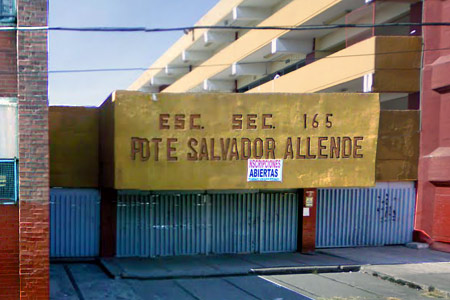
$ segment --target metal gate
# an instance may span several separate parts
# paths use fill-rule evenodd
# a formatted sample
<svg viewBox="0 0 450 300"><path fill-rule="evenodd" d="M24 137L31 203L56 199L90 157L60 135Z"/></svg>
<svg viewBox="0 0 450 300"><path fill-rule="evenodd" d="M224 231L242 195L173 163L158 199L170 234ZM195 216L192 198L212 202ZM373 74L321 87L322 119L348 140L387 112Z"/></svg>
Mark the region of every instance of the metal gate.
<svg viewBox="0 0 450 300"><path fill-rule="evenodd" d="M297 194L293 192L217 192L199 193L191 192L175 193L124 191L120 191L118 196L117 217L117 257L131 257L135 256L144 257L223 253L251 253L284 252L295 251L297 246L297 215L298 207Z"/></svg>
<svg viewBox="0 0 450 300"><path fill-rule="evenodd" d="M395 183L377 183L376 187L368 188L324 189L318 189L317 209L316 248L337 247L371 246L401 244L412 241L415 204L415 188L413 182L399 182Z"/></svg>
<svg viewBox="0 0 450 300"><path fill-rule="evenodd" d="M50 191L50 257L94 257L99 255L100 221L100 194L98 190L92 189L74 189L52 188Z"/></svg>

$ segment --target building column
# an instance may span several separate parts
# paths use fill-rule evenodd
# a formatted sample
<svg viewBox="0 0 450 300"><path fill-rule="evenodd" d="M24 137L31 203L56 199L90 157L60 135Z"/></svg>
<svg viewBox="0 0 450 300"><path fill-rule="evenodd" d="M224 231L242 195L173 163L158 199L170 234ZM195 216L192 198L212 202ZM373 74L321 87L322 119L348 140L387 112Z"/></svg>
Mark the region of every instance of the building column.
<svg viewBox="0 0 450 300"><path fill-rule="evenodd" d="M433 248L450 252L450 150L450 124L449 120L450 110L450 60L450 39L447 34L448 30L444 27L423 27L424 46L422 78L422 97L421 101L422 121L420 144L418 195L416 212L415 235L416 240L429 242ZM423 1L424 17L424 22L450 22L450 0L445 1ZM433 51L426 51L429 49L436 49Z"/></svg>
<svg viewBox="0 0 450 300"><path fill-rule="evenodd" d="M49 299L49 157L48 134L48 102L47 49L47 29L37 31L17 31L18 105L19 133L19 259L20 299ZM47 26L47 0L17 0L17 26Z"/></svg>
<svg viewBox="0 0 450 300"><path fill-rule="evenodd" d="M317 189L304 189L302 195L302 204L299 208L299 236L298 247L299 251L303 253L307 253L315 251L316 222L316 215L317 193Z"/></svg>
<svg viewBox="0 0 450 300"><path fill-rule="evenodd" d="M100 257L112 257L116 255L116 241L117 213L117 191L113 189L107 188L101 189L101 205L100 236Z"/></svg>

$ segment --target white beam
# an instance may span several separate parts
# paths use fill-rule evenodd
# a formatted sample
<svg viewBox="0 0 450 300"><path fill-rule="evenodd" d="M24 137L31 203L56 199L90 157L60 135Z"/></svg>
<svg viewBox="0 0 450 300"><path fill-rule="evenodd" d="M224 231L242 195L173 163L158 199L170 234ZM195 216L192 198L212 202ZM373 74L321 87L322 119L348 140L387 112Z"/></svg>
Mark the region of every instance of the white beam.
<svg viewBox="0 0 450 300"><path fill-rule="evenodd" d="M267 8L251 7L241 7L237 6L233 8L232 12L233 22L236 21L244 21L248 22L255 21L260 21L266 19L270 14L270 10L266 9Z"/></svg>
<svg viewBox="0 0 450 300"><path fill-rule="evenodd" d="M184 50L182 53L181 58L182 56L182 61L186 63L187 62L202 62L208 59L212 56L213 53L210 51L194 51Z"/></svg>
<svg viewBox="0 0 450 300"><path fill-rule="evenodd" d="M203 85L203 89L204 91L229 92L233 92L235 89L235 81L233 80L213 80L207 79L209 80L204 80Z"/></svg>
<svg viewBox="0 0 450 300"><path fill-rule="evenodd" d="M233 63L232 66L231 71L231 75L234 76L259 75L265 75L267 70L266 69L266 64L264 63Z"/></svg>
<svg viewBox="0 0 450 300"><path fill-rule="evenodd" d="M234 41L235 39L235 34L234 32L226 31L219 31L221 32L215 31L208 31L204 33L204 44L206 48L212 44L219 44L230 43Z"/></svg>
<svg viewBox="0 0 450 300"><path fill-rule="evenodd" d="M153 86L169 85L173 83L176 80L172 78L162 77L152 77L150 81L150 84Z"/></svg>
<svg viewBox="0 0 450 300"><path fill-rule="evenodd" d="M372 92L373 86L373 73L368 74L364 75L363 80L363 92L366 93Z"/></svg>
<svg viewBox="0 0 450 300"><path fill-rule="evenodd" d="M303 53L307 53L306 54L311 52L313 48L313 40L311 39L304 40L296 39L289 39L277 38L272 40L271 47L271 54L281 53L288 54Z"/></svg>
<svg viewBox="0 0 450 300"><path fill-rule="evenodd" d="M169 76L180 76L188 73L189 71L189 67L185 66L174 66L166 65L165 70L165 74Z"/></svg>

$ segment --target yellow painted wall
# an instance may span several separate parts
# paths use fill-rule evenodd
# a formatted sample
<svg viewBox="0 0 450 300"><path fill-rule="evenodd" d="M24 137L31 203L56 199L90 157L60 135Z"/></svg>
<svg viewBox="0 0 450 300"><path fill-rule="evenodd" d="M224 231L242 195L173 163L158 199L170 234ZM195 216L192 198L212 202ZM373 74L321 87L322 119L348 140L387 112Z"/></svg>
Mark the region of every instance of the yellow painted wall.
<svg viewBox="0 0 450 300"><path fill-rule="evenodd" d="M410 181L417 180L418 173L419 141L420 137L419 126L419 111L381 111L380 119L379 136L377 147L376 181Z"/></svg>
<svg viewBox="0 0 450 300"><path fill-rule="evenodd" d="M112 187L114 184L114 153L115 155L114 140L115 128L114 124L115 114L114 105L112 100L115 94L114 92L101 106L99 109L100 110L99 114L100 118L99 125L100 123L100 131L99 152L100 156L99 160L100 172L100 185L104 187Z"/></svg>
<svg viewBox="0 0 450 300"><path fill-rule="evenodd" d="M101 111L97 108L69 107L50 107L49 119L50 131L50 181L52 187L98 187L99 163L102 171L103 186L113 186L114 175L113 160L113 137L114 133L113 120L110 116L114 115L112 102L110 97L102 106ZM381 111L376 163L376 181L406 181L417 180L417 173L419 149L419 111ZM98 132L99 122L102 122L104 130L99 138ZM100 164L98 153L99 145L101 153Z"/></svg>
<svg viewBox="0 0 450 300"><path fill-rule="evenodd" d="M378 94L268 94L262 95L226 94L159 94L157 101L153 101L150 94L134 92L116 91L102 109L109 110L105 115L105 121L114 118L113 128L106 122L107 129L101 135L108 141L106 149L107 163L114 156L114 170L106 175L114 174L114 185L109 187L117 189L159 190L252 189L283 189L287 188L373 186L375 182L375 165L379 110ZM247 182L247 158L283 159L283 182ZM232 116L240 116L243 125L236 127ZM176 115L187 121L177 128ZM331 150L336 140L338 144L336 153ZM113 147L110 139L111 127L114 135ZM187 122L191 116L196 116L194 123ZM264 114L269 117L267 123L263 119ZM250 116L254 125L248 125ZM258 158L258 147L262 152ZM256 143L257 139L261 142L259 147ZM248 147L243 144L246 139Z"/></svg>
<svg viewBox="0 0 450 300"><path fill-rule="evenodd" d="M421 37L401 37L393 36L391 37L372 37L335 53L272 81L266 83L247 92L250 93L305 93L316 92L363 76L370 73L375 73L373 86L374 92L415 92L419 90Z"/></svg>
<svg viewBox="0 0 450 300"><path fill-rule="evenodd" d="M420 69L421 59L422 39L419 37L394 36L392 37L376 37L375 51L377 54L375 57L375 68L376 70L374 79L373 92L416 92L420 90Z"/></svg>
<svg viewBox="0 0 450 300"><path fill-rule="evenodd" d="M375 52L376 38L370 38L312 63L277 79L266 83L247 92L250 93L309 93L328 88L335 85L361 77L366 74L374 72L375 68L375 61L374 54Z"/></svg>
<svg viewBox="0 0 450 300"><path fill-rule="evenodd" d="M98 165L99 117L97 108L73 107L59 107L51 106L49 109L49 131L50 153L50 183L51 187L80 187L91 188L98 187L99 170Z"/></svg>

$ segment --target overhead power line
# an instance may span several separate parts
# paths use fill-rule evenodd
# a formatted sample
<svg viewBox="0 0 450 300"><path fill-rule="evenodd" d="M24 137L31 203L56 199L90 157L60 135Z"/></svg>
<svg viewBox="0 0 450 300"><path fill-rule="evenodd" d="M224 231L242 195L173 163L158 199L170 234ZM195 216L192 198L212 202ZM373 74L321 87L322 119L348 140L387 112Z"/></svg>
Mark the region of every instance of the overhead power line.
<svg viewBox="0 0 450 300"><path fill-rule="evenodd" d="M400 23L367 24L322 24L310 25L288 26L230 26L214 25L175 27L158 28L138 27L65 27L61 26L37 27L29 26L7 27L0 27L0 31L41 31L45 30L52 31L92 32L144 32L148 33L157 32L165 32L180 31L187 32L201 29L218 30L272 30L293 31L316 30L323 30L343 28L366 28L389 27L405 27L409 26L420 27L450 26L450 22L422 22L420 23L406 22Z"/></svg>
<svg viewBox="0 0 450 300"><path fill-rule="evenodd" d="M125 67L123 68L103 68L81 69L56 69L47 71L50 74L79 73L109 72L137 71L164 70L166 67ZM317 58L309 58L314 61L326 59L331 59L351 57L356 57L373 56L397 54L418 53L423 51L419 49L417 50L391 51L387 52L369 53L362 54L340 55L333 55ZM221 67L219 66L230 66L230 63L224 63L220 64L212 64L190 65L194 68ZM287 60L285 59L280 60L260 61L246 62L238 63L241 64L268 63L281 62L285 62ZM28 76L32 75L38 76L42 73L48 73L45 71L20 71L19 73ZM0 75L17 75L18 73L17 71L7 70L0 70ZM450 46L441 48L424 49L423 52L450 50ZM184 66L176 66L170 67L175 69L180 68L186 68L188 65Z"/></svg>
<svg viewBox="0 0 450 300"><path fill-rule="evenodd" d="M103 68L81 69L68 69L54 70L50 70L47 72L51 74L66 73L81 73L104 72L110 72L133 71L148 71L155 70L157 71L166 69L164 67L130 67L126 68ZM339 55L320 57L322 58L314 58L313 60L333 59L351 57L362 57L366 56L387 55L396 54L419 53L423 50L419 49L418 50L414 50L394 51L364 54ZM212 64L190 65L194 68L221 67L219 66L230 66L230 63L223 63L219 64ZM244 62L238 64L270 63L279 62L284 62L285 59L281 60L262 61L254 62ZM425 49L423 51L426 52L433 51L450 50L450 47L441 48ZM174 69L181 68L186 68L187 66L176 66L170 67Z"/></svg>

